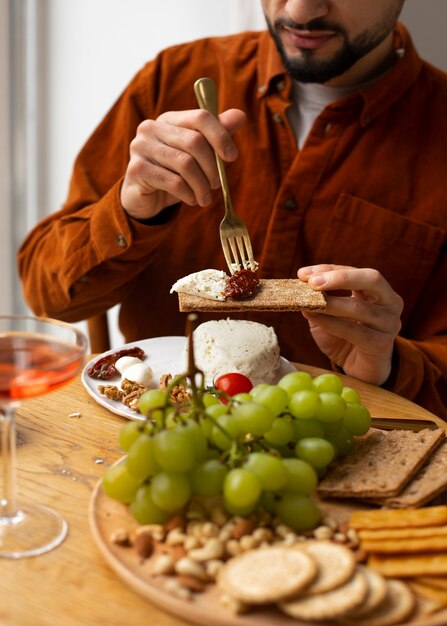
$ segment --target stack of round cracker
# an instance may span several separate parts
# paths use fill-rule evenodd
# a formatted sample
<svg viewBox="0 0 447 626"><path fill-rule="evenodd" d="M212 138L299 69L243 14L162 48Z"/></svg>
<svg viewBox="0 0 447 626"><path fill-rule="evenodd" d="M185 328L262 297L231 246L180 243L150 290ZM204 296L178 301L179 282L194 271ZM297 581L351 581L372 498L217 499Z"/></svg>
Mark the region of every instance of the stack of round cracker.
<svg viewBox="0 0 447 626"><path fill-rule="evenodd" d="M219 571L217 585L221 591L246 605L258 605L274 603L287 615L305 621L333 620L346 626L391 626L407 619L414 609L415 603L413 594L405 584L397 580L387 580L373 570L357 564L354 555L347 547L327 541L309 540L290 546L273 546L243 553L229 560Z"/></svg>

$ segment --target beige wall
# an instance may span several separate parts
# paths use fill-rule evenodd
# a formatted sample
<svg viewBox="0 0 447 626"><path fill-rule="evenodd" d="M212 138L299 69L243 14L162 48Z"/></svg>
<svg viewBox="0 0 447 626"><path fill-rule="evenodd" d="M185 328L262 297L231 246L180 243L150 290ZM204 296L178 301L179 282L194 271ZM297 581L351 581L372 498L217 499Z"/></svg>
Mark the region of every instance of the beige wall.
<svg viewBox="0 0 447 626"><path fill-rule="evenodd" d="M9 122L9 90L2 88L0 92L0 269L0 314L12 313L12 280L13 272L10 271L12 254L11 233L11 214L10 210L11 198L10 173L10 145ZM7 0L0 0L0 85L7 85L9 80L9 39L8 35L9 13L9 5Z"/></svg>
<svg viewBox="0 0 447 626"><path fill-rule="evenodd" d="M447 25L447 0L406 0L402 14L402 20L407 26L412 34L413 40L421 56L433 64L438 66L447 72L447 44L445 34L445 29Z"/></svg>

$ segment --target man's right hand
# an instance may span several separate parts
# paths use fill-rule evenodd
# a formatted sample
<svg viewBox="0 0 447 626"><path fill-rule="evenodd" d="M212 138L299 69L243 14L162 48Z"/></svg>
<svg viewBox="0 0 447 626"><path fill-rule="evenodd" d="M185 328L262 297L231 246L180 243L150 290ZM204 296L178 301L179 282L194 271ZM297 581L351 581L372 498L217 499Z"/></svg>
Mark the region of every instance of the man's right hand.
<svg viewBox="0 0 447 626"><path fill-rule="evenodd" d="M121 190L121 203L126 212L132 217L138 219L147 219L155 216L166 207L181 202L191 205L207 206L211 201L211 190L219 188L220 184L214 151L225 161L234 161L239 154L231 137L245 122L246 117L244 112L238 109L229 109L216 118L207 111L198 109L189 111L167 112L161 115L155 120L145 120L138 127L136 136L130 146L130 159Z"/></svg>

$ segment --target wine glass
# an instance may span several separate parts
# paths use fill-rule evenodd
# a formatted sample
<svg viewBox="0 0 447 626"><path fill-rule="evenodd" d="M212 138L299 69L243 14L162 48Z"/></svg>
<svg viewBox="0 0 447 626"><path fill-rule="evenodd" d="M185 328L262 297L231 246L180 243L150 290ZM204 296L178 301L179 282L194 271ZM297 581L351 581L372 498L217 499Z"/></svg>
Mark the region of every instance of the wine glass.
<svg viewBox="0 0 447 626"><path fill-rule="evenodd" d="M3 495L0 502L0 557L15 559L42 554L58 546L66 536L68 528L66 521L59 513L41 504L29 504L18 506L16 498L16 479L15 464L16 448L15 425L15 411L19 405L20 400L39 396L47 393L70 381L80 369L84 361L87 341L83 333L71 325L54 320L22 315L0 315L0 422L2 427Z"/></svg>

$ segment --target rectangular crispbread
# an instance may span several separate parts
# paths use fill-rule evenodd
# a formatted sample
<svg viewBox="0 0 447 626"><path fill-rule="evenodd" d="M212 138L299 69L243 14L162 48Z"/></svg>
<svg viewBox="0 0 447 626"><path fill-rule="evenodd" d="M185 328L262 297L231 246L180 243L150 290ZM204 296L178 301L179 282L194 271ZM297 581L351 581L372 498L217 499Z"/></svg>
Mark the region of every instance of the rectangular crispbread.
<svg viewBox="0 0 447 626"><path fill-rule="evenodd" d="M441 589L447 592L447 579L442 577L436 576L422 576L414 578L414 582Z"/></svg>
<svg viewBox="0 0 447 626"><path fill-rule="evenodd" d="M430 537L434 535L447 537L447 525L443 525L419 527L391 528L377 529L361 529L357 531L360 540L389 540L398 539Z"/></svg>
<svg viewBox="0 0 447 626"><path fill-rule="evenodd" d="M417 509L402 509L388 510L384 509L376 510L362 510L353 512L349 522L349 527L357 530L366 529L392 529L423 528L441 526L447 525L447 505L441 505Z"/></svg>
<svg viewBox="0 0 447 626"><path fill-rule="evenodd" d="M364 437L359 438L353 451L336 465L319 484L318 490L319 496L335 498L349 498L366 499L396 496L413 477L432 452L441 442L445 435L445 431L441 429L426 429L416 432L405 430L397 430L383 431L375 429L371 429Z"/></svg>
<svg viewBox="0 0 447 626"><path fill-rule="evenodd" d="M438 552L447 551L447 536L428 536L426 537L418 537L414 538L363 540L360 543L360 548L364 551L370 553L390 554L397 553L410 553L433 552ZM431 532L435 533L434 527Z"/></svg>
<svg viewBox="0 0 447 626"><path fill-rule="evenodd" d="M420 470L399 495L375 500L376 503L397 508L414 507L418 507L430 501L447 490L447 441L444 441L433 453Z"/></svg>
<svg viewBox="0 0 447 626"><path fill-rule="evenodd" d="M212 300L193 295L182 293L178 294L180 312L225 312L264 311L290 312L303 310L310 311L323 311L326 307L326 299L321 291L314 290L305 282L298 279L260 279L260 289L255 295L247 299L239 300L228 300L222 301Z"/></svg>
<svg viewBox="0 0 447 626"><path fill-rule="evenodd" d="M447 575L447 551L440 553L430 553L406 555L379 555L373 554L369 557L367 562L368 566L377 571L387 578L404 578L431 575Z"/></svg>

